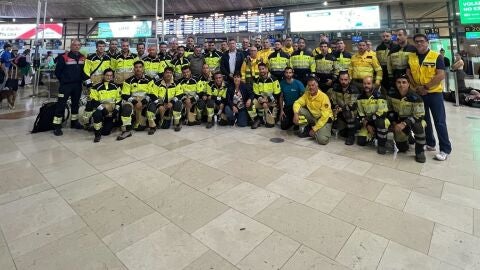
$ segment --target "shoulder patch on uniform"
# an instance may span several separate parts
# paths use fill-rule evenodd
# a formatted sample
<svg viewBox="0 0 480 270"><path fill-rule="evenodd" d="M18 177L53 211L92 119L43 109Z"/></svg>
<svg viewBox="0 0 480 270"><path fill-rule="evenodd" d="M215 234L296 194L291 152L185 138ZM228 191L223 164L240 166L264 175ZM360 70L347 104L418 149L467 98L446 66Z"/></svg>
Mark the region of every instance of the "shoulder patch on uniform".
<svg viewBox="0 0 480 270"><path fill-rule="evenodd" d="M369 59L373 59L373 56L368 56L365 58Z"/></svg>

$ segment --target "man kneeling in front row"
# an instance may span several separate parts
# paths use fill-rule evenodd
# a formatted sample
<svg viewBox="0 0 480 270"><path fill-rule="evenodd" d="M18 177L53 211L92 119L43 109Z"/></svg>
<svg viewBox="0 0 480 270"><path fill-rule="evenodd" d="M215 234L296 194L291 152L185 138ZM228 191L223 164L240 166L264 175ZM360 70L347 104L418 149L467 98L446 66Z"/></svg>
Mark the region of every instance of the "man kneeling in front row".
<svg viewBox="0 0 480 270"><path fill-rule="evenodd" d="M293 105L294 116L293 121L295 124L300 126L300 130L304 130L299 135L299 137L314 137L317 142L322 145L328 144L331 133L333 118L333 114L328 96L319 90L318 82L313 77L307 80L307 88L305 92Z"/></svg>

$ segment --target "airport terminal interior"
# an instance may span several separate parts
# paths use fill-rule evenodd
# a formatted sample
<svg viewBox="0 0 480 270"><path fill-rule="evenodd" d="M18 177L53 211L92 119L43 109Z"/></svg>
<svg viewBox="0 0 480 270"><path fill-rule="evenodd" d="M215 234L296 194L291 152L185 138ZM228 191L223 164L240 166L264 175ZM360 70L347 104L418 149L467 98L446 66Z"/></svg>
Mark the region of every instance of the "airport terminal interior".
<svg viewBox="0 0 480 270"><path fill-rule="evenodd" d="M476 0L408 0L398 1L354 0L300 0L112 1L20 0L0 2L0 158L0 270L144 269L149 270L248 270L265 269L298 270L444 270L480 270L480 1Z"/></svg>

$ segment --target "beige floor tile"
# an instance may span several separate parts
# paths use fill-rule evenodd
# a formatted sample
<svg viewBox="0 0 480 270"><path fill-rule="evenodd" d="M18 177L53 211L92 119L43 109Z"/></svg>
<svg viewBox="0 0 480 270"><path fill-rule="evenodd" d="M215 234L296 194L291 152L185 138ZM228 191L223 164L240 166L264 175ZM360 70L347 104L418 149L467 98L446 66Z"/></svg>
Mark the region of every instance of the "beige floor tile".
<svg viewBox="0 0 480 270"><path fill-rule="evenodd" d="M399 170L416 174L420 174L424 166L424 164L416 162L406 161L407 162L399 162L396 168L398 170ZM412 160L413 161L413 157Z"/></svg>
<svg viewBox="0 0 480 270"><path fill-rule="evenodd" d="M449 183L445 183L441 199L448 201L461 205L478 209L480 209L480 191L472 188L462 186Z"/></svg>
<svg viewBox="0 0 480 270"><path fill-rule="evenodd" d="M306 178L307 179L323 185L340 191L357 195L357 196L371 200L375 199L383 188L384 184L366 177L361 176L340 170L337 170L326 166L322 166Z"/></svg>
<svg viewBox="0 0 480 270"><path fill-rule="evenodd" d="M86 150L79 153L79 154L84 160L88 160L88 162L94 166L97 170L101 171L105 171L120 167L137 161L134 157L128 155L122 151L121 147L116 146L118 148L96 149L96 151L90 150ZM101 151L101 155L97 154Z"/></svg>
<svg viewBox="0 0 480 270"><path fill-rule="evenodd" d="M356 229L340 252L336 259L340 263L354 270L361 269L376 269L386 247L389 241L382 237L361 229L357 227Z"/></svg>
<svg viewBox="0 0 480 270"><path fill-rule="evenodd" d="M240 261L237 265L241 270L257 270L280 269L295 252L300 247L299 243L277 232L274 232L268 237L248 255Z"/></svg>
<svg viewBox="0 0 480 270"><path fill-rule="evenodd" d="M141 161L144 163L158 170L161 170L178 164L184 162L188 160L188 158L182 155L172 152L168 152L161 154L150 157L143 160Z"/></svg>
<svg viewBox="0 0 480 270"><path fill-rule="evenodd" d="M147 144L141 146L135 147L124 151L124 152L133 157L139 160L142 160L153 156L156 155L167 152L168 150L159 146L152 144Z"/></svg>
<svg viewBox="0 0 480 270"><path fill-rule="evenodd" d="M347 195L343 201L332 211L331 215L345 221L356 225L363 229L367 230L390 240L395 241L413 249L417 250L426 254L430 243L433 226L433 222L373 202L351 195Z"/></svg>
<svg viewBox="0 0 480 270"><path fill-rule="evenodd" d="M454 203L413 192L410 196L405 207L405 212L428 219L441 224L472 234L473 232L473 209L468 207L461 206Z"/></svg>
<svg viewBox="0 0 480 270"><path fill-rule="evenodd" d="M429 255L447 263L466 269L480 269L480 238L474 236L436 223L429 252Z"/></svg>
<svg viewBox="0 0 480 270"><path fill-rule="evenodd" d="M473 187L473 182L474 174L470 172L464 170L451 168L446 166L431 164L426 164L423 168L421 175L422 175L437 179L444 181L451 182L455 184L462 185L468 187Z"/></svg>
<svg viewBox="0 0 480 270"><path fill-rule="evenodd" d="M291 175L294 175L300 177L305 177L309 175L313 172L321 165L319 162L315 161L304 160L304 159L293 157L288 157L275 164L273 167L286 172Z"/></svg>
<svg viewBox="0 0 480 270"><path fill-rule="evenodd" d="M48 150L60 146L60 144L56 140L48 138L49 139L38 140L36 139L32 141L17 142L16 145L22 152L28 156L33 153L39 152L44 150Z"/></svg>
<svg viewBox="0 0 480 270"><path fill-rule="evenodd" d="M330 213L346 195L346 193L338 190L327 187L324 187L312 197L304 204L325 213Z"/></svg>
<svg viewBox="0 0 480 270"><path fill-rule="evenodd" d="M43 171L43 168L47 168L57 163L58 163L73 159L78 156L63 146L58 147L53 148L46 150L37 152L33 154L28 157L31 162L41 171Z"/></svg>
<svg viewBox="0 0 480 270"><path fill-rule="evenodd" d="M213 251L209 250L200 257L185 268L182 270L238 270L238 268L234 266L226 260Z"/></svg>
<svg viewBox="0 0 480 270"><path fill-rule="evenodd" d="M13 257L16 258L55 241L61 238L77 231L87 226L79 216L75 215L38 230L15 240L9 243L10 251Z"/></svg>
<svg viewBox="0 0 480 270"><path fill-rule="evenodd" d="M235 265L244 257L249 253L266 238L272 233L272 229L232 209L230 209L204 226L193 233L192 235L203 243L226 259L231 263Z"/></svg>
<svg viewBox="0 0 480 270"><path fill-rule="evenodd" d="M291 238L308 246L332 259L336 256L354 229L354 226L339 220L308 207L284 198L280 198L256 216L255 219Z"/></svg>
<svg viewBox="0 0 480 270"><path fill-rule="evenodd" d="M360 175L365 175L368 171L373 165L372 163L364 161L358 160L354 160L342 169L344 170L344 171Z"/></svg>
<svg viewBox="0 0 480 270"><path fill-rule="evenodd" d="M361 149L352 149L357 147L357 146L353 147L350 147L346 150L339 152L338 154L355 160L359 160L373 163L374 164L391 168L396 168L400 162L399 160L389 153L386 155L381 155L377 154L375 147L359 147Z"/></svg>
<svg viewBox="0 0 480 270"><path fill-rule="evenodd" d="M15 259L15 263L18 270L38 270L65 269L75 270L92 269L126 269L121 263L95 235L90 229L85 228L80 230L59 239L39 249L35 250Z"/></svg>
<svg viewBox="0 0 480 270"><path fill-rule="evenodd" d="M173 224L170 224L163 227L139 241L121 251L116 253L117 257L131 270L139 269L180 270L187 266L209 250L197 240L192 237Z"/></svg>
<svg viewBox="0 0 480 270"><path fill-rule="evenodd" d="M193 141L185 139L180 139L179 137L180 140L167 144L160 144L162 147L170 151L172 151L179 148L189 145L193 143Z"/></svg>
<svg viewBox="0 0 480 270"><path fill-rule="evenodd" d="M322 255L307 247L302 246L288 262L284 266L281 270L298 270L302 269L321 270L346 270L350 269Z"/></svg>
<svg viewBox="0 0 480 270"><path fill-rule="evenodd" d="M255 215L264 209L273 202L280 197L280 196L272 192L268 191L246 182L240 184L218 196L216 199L243 213L251 217Z"/></svg>
<svg viewBox="0 0 480 270"><path fill-rule="evenodd" d="M391 241L388 245L386 250L378 267L378 270L396 270L400 269L417 270L460 270L460 268L455 267L442 262L434 258Z"/></svg>
<svg viewBox="0 0 480 270"><path fill-rule="evenodd" d="M289 174L285 174L278 179L269 184L266 188L267 189L295 201L302 203L304 203L310 199L314 195L321 190L323 186L317 183L307 180L306 180L301 177Z"/></svg>
<svg viewBox="0 0 480 270"><path fill-rule="evenodd" d="M24 152L15 144L7 137L8 138L0 138L0 155L3 154L13 153L14 152L20 150L23 154Z"/></svg>
<svg viewBox="0 0 480 270"><path fill-rule="evenodd" d="M480 237L480 210L476 209L474 209L474 235Z"/></svg>
<svg viewBox="0 0 480 270"><path fill-rule="evenodd" d="M346 167L351 163L352 163L353 159L350 158L345 156L340 155L322 151L321 151L309 158L308 161L312 162L313 163L326 166L337 169L342 169Z"/></svg>
<svg viewBox="0 0 480 270"><path fill-rule="evenodd" d="M394 186L386 184L375 201L382 204L399 210L403 210L408 199L410 195L411 191L397 186Z"/></svg>
<svg viewBox="0 0 480 270"><path fill-rule="evenodd" d="M161 171L171 176L171 177L175 179L181 181L190 186L199 189L201 189L221 179L227 175L225 173L194 160L190 160L164 169Z"/></svg>
<svg viewBox="0 0 480 270"><path fill-rule="evenodd" d="M201 191L208 195L212 197L216 197L242 183L243 182L239 179L229 175L228 175L217 181L201 189Z"/></svg>
<svg viewBox="0 0 480 270"><path fill-rule="evenodd" d="M72 208L61 198L55 190L50 190L40 193L0 206L0 226L8 243L38 231L49 226L56 224L64 220L72 217L76 215Z"/></svg>
<svg viewBox="0 0 480 270"><path fill-rule="evenodd" d="M439 180L402 171L382 166L374 165L366 174L371 178L390 185L399 186L403 188L427 195L436 197L440 197L442 190L443 186L443 182Z"/></svg>
<svg viewBox="0 0 480 270"><path fill-rule="evenodd" d="M173 150L173 153L176 153L182 155L191 159L199 161L206 158L213 157L217 157L223 155L224 153L215 149L211 148L208 147L200 143L193 143Z"/></svg>
<svg viewBox="0 0 480 270"><path fill-rule="evenodd" d="M54 186L56 187L84 178L91 176L98 173L96 169L80 158L75 158L75 159L64 161L66 162L56 163L62 167L43 173L44 177Z"/></svg>
<svg viewBox="0 0 480 270"><path fill-rule="evenodd" d="M154 169L141 162L135 162L115 169L104 172L105 175L138 197L143 200L147 199L165 190L170 186L179 184L179 182L164 173Z"/></svg>
<svg viewBox="0 0 480 270"><path fill-rule="evenodd" d="M13 259L6 244L0 230L0 269L5 270L16 270L16 268L14 264Z"/></svg>
<svg viewBox="0 0 480 270"><path fill-rule="evenodd" d="M123 227L136 221L141 218L147 216L155 211L139 200L126 190L117 186L101 192L87 198L78 201L72 204L72 206L75 210L85 221L94 232L101 238L113 233Z"/></svg>
<svg viewBox="0 0 480 270"><path fill-rule="evenodd" d="M21 151L16 150L11 152L5 153L0 153L0 165L3 165L18 161L26 160L26 158L22 153Z"/></svg>
<svg viewBox="0 0 480 270"><path fill-rule="evenodd" d="M225 172L244 181L249 182L260 187L264 187L266 186L284 174L285 173L277 169L247 160L240 159L228 163L221 169Z"/></svg>
<svg viewBox="0 0 480 270"><path fill-rule="evenodd" d="M20 161L16 162L8 163L9 167L4 167L0 169L0 175L2 175L2 179L0 182L0 204L2 204L36 193L49 189L51 186L39 172L30 162Z"/></svg>
<svg viewBox="0 0 480 270"><path fill-rule="evenodd" d="M71 204L81 200L113 188L117 186L111 179L102 174L98 174L93 176L82 179L69 184L64 185L56 189L66 201Z"/></svg>
<svg viewBox="0 0 480 270"><path fill-rule="evenodd" d="M158 213L155 212L151 214L141 218L134 222L130 224L123 226L118 230L113 233L106 236L102 238L102 241L115 253L133 244L146 237L150 234L158 230L164 226L170 223L169 221Z"/></svg>
<svg viewBox="0 0 480 270"><path fill-rule="evenodd" d="M203 226L227 210L227 206L196 190L184 184L170 186L162 192L146 200L148 204L167 218L186 231L191 233Z"/></svg>

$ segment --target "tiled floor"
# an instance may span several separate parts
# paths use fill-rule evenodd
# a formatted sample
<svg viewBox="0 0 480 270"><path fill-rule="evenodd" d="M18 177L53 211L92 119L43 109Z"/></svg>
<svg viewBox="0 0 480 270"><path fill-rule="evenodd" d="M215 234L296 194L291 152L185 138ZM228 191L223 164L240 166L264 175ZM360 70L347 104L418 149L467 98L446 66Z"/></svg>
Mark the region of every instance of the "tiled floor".
<svg viewBox="0 0 480 270"><path fill-rule="evenodd" d="M457 108L447 103L449 131L454 151L445 163L432 160L434 153L427 153L427 164L414 163L413 153L379 156L373 148L347 147L342 140L334 138L328 146L321 146L308 139L301 139L279 129L215 128L207 131L203 126L185 127L179 132L160 130L152 137L141 131L125 141L117 142L113 136L104 137L100 143L92 144L93 134L66 129L64 137L54 137L51 133L29 134L34 117L22 112L19 120L0 120L0 269L43 269L47 270L84 269L186 269L190 270L271 269L293 270L314 269L392 269L399 270L480 269L480 135L480 110L466 107ZM18 112L38 107L42 100L28 98L28 88L22 92ZM285 142L278 144L268 141L273 137L285 138ZM0 114L10 113L4 106Z"/></svg>

